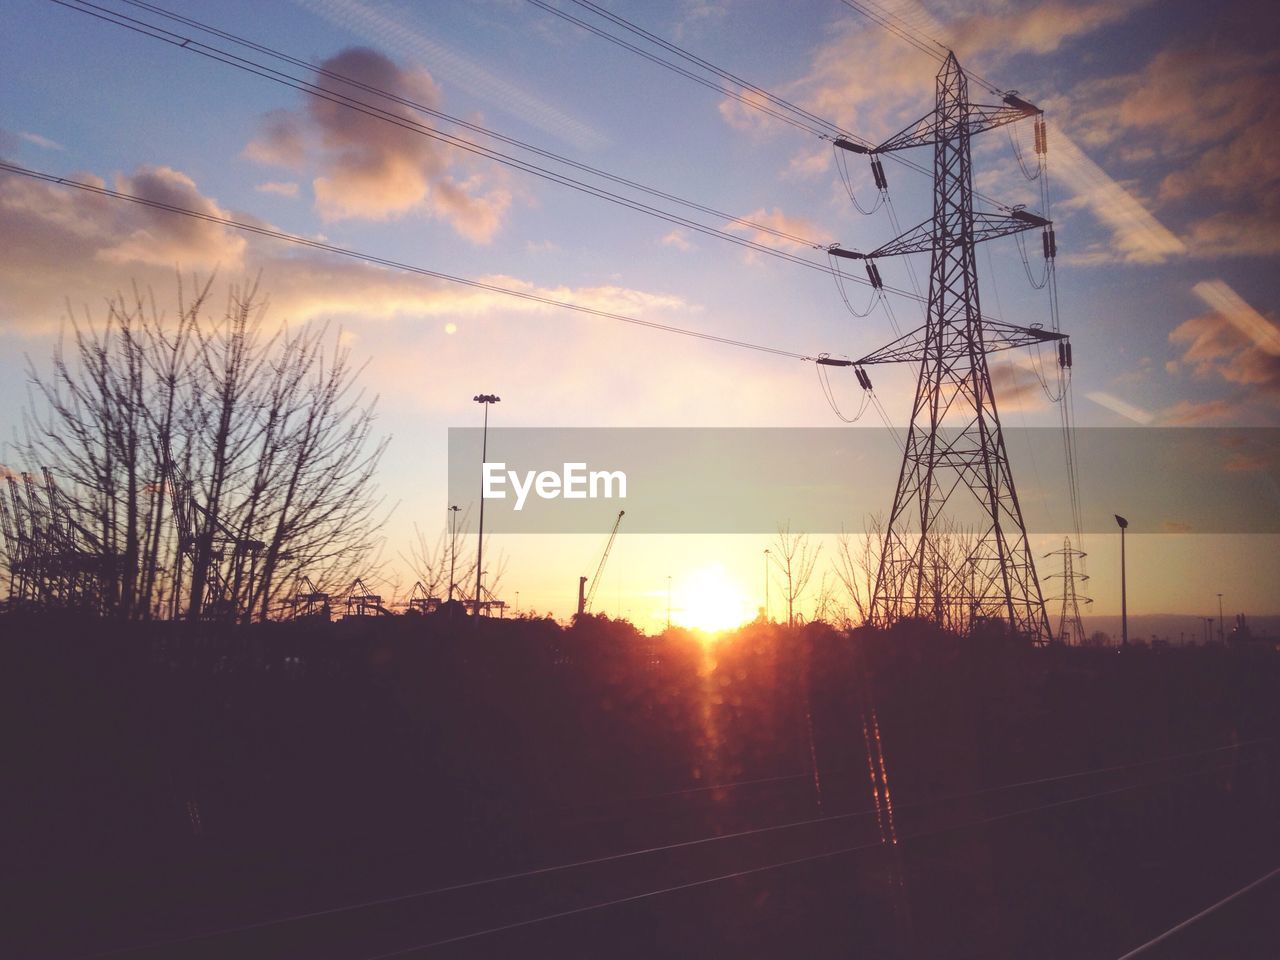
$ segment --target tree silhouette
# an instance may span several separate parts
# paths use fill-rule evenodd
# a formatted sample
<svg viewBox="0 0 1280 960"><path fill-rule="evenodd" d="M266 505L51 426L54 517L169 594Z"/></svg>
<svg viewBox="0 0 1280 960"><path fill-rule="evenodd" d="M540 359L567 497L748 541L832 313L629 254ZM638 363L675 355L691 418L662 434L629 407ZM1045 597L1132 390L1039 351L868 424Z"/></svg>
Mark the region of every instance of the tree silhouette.
<svg viewBox="0 0 1280 960"><path fill-rule="evenodd" d="M803 595L812 576L822 545L812 545L807 534L792 534L789 522L784 525L780 525L769 556L771 561L785 580L785 596L787 604L789 626L794 626L796 615L795 608L797 600Z"/></svg>
<svg viewBox="0 0 1280 960"><path fill-rule="evenodd" d="M58 600L49 580L71 563L94 570L93 604L102 614L128 619L163 617L233 620L264 619L290 583L305 573L323 590L349 583L369 560L380 523L373 475L387 443L373 434L375 399L364 396L348 350L322 325L270 331L264 322L268 301L255 284L230 287L221 316L209 316L210 280L188 299L179 283L177 315L169 319L148 293L110 299L105 323L98 329L89 317L71 321L69 333L55 349L50 373L28 364L33 387L25 421L24 458L46 469L48 493L27 517L61 533L41 540L40 562L26 565L42 572L19 599Z"/></svg>

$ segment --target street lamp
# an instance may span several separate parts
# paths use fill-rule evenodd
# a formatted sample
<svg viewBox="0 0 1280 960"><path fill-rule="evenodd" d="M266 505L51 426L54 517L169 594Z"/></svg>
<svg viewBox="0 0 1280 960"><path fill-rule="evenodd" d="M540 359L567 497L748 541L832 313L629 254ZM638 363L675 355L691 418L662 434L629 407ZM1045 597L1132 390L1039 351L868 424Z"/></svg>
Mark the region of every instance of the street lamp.
<svg viewBox="0 0 1280 960"><path fill-rule="evenodd" d="M455 585L456 551L456 520L460 507L456 505L449 506L450 518L450 579L448 597L449 602L452 602Z"/></svg>
<svg viewBox="0 0 1280 960"><path fill-rule="evenodd" d="M1121 532L1121 563L1122 585L1122 646L1128 647L1127 621L1127 603L1125 549L1125 530L1128 525L1128 520L1118 515L1114 515Z"/></svg>
<svg viewBox="0 0 1280 960"><path fill-rule="evenodd" d="M770 618L769 603L769 562L771 551L767 548L763 551L764 559L764 593L765 603L764 607L765 615L765 621L769 622Z"/></svg>
<svg viewBox="0 0 1280 960"><path fill-rule="evenodd" d="M487 424L490 405L501 401L498 396L490 394L481 394L474 397L474 401L480 403L484 408L484 424L482 438L481 485L481 491L479 521L479 533L477 547L477 578L474 615L478 623L481 608L482 584L483 571L482 566L483 534L484 506L484 486L483 481L484 465L487 459Z"/></svg>
<svg viewBox="0 0 1280 960"><path fill-rule="evenodd" d="M1219 624L1219 643L1225 643L1223 607L1223 594L1219 592L1217 595L1219 608L1219 616L1218 620Z"/></svg>

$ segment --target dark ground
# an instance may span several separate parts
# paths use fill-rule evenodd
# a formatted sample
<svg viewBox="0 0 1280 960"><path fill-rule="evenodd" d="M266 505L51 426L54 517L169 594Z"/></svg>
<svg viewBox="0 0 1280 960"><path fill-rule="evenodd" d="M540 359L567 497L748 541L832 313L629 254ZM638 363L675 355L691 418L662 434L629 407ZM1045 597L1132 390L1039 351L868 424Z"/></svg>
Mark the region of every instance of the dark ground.
<svg viewBox="0 0 1280 960"><path fill-rule="evenodd" d="M1119 957L1280 866L1280 656L1221 649L1029 650L999 640L961 641L908 625L889 634L752 626L709 647L683 632L645 639L623 624L590 618L570 631L541 620L457 625L442 617L266 625L232 633L162 624L123 626L11 615L0 618L7 911L0 956L65 959L103 953L136 958L611 957ZM1280 957L1280 879L1275 877L1141 955L1152 959Z"/></svg>

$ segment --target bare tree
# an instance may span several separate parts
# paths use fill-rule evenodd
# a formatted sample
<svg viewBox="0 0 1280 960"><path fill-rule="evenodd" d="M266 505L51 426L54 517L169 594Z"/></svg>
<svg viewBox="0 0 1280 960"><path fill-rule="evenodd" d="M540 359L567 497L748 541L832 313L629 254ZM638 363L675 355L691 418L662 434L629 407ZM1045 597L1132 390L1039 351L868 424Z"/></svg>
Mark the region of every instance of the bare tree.
<svg viewBox="0 0 1280 960"><path fill-rule="evenodd" d="M373 476L387 441L373 436L375 400L361 393L349 353L322 325L265 333L266 300L255 284L230 289L222 316L214 321L206 315L211 283L205 283L189 301L179 285L177 318L167 319L148 294L109 300L106 322L99 331L88 318L70 324L70 349L59 343L48 375L30 365L31 391L24 456L58 478L61 505L77 551L97 558L102 612L125 619L159 616L250 620L265 617L290 583L306 573L322 590L350 582L371 556L379 523Z"/></svg>
<svg viewBox="0 0 1280 960"><path fill-rule="evenodd" d="M787 604L789 626L794 626L796 619L796 603L809 585L822 545L812 545L807 534L792 534L789 521L784 525L780 525L769 556L785 583L785 596Z"/></svg>
<svg viewBox="0 0 1280 960"><path fill-rule="evenodd" d="M847 605L860 623L866 623L870 617L872 597L879 568L879 558L883 540L884 519L880 513L868 518L865 532L857 539L845 529L837 536L835 574L847 599Z"/></svg>

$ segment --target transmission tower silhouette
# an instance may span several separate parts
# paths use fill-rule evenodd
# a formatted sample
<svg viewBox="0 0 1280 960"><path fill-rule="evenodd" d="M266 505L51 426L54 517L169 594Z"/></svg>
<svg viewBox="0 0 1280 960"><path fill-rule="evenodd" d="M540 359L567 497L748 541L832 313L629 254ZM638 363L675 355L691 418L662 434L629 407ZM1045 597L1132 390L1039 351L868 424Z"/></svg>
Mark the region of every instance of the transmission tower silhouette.
<svg viewBox="0 0 1280 960"><path fill-rule="evenodd" d="M1011 632L1041 643L1053 640L1010 468L986 357L995 351L1057 341L1059 365L1070 364L1069 344L1062 333L982 317L974 248L981 242L1034 229L1042 229L1046 259L1056 254L1051 221L1014 206L995 213L974 211L970 142L976 134L1027 118L1035 120L1037 151L1044 151L1043 111L1011 93L995 106L969 102L967 77L951 53L937 76L936 106L931 112L876 147L867 147L838 138L834 146L855 153L870 154L877 186L883 188L885 173L876 155L923 146L934 147L933 217L867 254L831 247L831 255L867 261L867 274L875 286L881 286L875 259L929 251L931 265L926 324L856 361L819 358L820 363L854 367L861 387L871 389L865 366L897 362L919 363L919 375L899 479L885 534L871 607L871 622L885 624L909 617L924 617L952 629L969 630L985 621L1002 620ZM966 545L954 535L971 529L972 541Z"/></svg>
<svg viewBox="0 0 1280 960"><path fill-rule="evenodd" d="M1076 587L1077 582L1088 582L1089 576L1077 570L1075 561L1087 557L1086 553L1072 547L1071 540L1067 536L1062 549L1048 553L1045 557L1061 556L1063 560L1063 569L1061 574L1049 574L1045 580L1061 577L1063 584L1062 596L1049 599L1062 601L1057 636L1058 642L1082 646L1086 640L1080 610L1080 602L1087 604L1093 603L1091 598L1081 596Z"/></svg>

